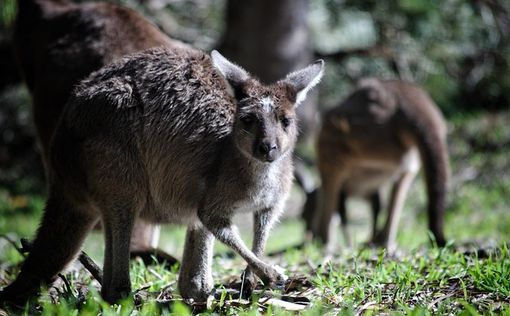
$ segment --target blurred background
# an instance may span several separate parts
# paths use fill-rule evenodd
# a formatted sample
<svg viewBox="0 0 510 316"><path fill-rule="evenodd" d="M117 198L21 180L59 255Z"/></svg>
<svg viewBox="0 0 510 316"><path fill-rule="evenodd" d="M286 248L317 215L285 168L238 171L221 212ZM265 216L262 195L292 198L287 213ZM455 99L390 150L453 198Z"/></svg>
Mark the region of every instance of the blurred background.
<svg viewBox="0 0 510 316"><path fill-rule="evenodd" d="M492 242L510 239L510 4L508 0L395 0L391 1L309 0L127 0L114 2L133 8L152 21L171 37L206 51L217 49L266 82L277 80L286 73L320 57L326 61L326 72L316 97L302 108L303 135L298 151L313 176L314 155L313 138L322 111L336 105L347 96L358 79L368 76L403 79L417 83L427 90L443 112L449 123L449 143L452 167L452 182L446 221L446 236L457 241ZM30 97L18 73L9 42L16 13L16 0L1 0L0 15L0 234L8 234L13 239L33 235L45 202L45 182L32 120ZM398 236L399 244L412 247L426 242L425 194L421 179L417 179L405 206ZM297 217L284 221L271 237L269 248L273 250L300 242L303 237L303 226ZM349 201L354 207L349 208L357 240L366 241L370 220L368 209L361 202ZM163 248L175 254L182 246L183 228L165 228L162 240ZM292 214L298 214L304 195L297 188L292 196ZM0 260L6 259L11 251L1 251ZM0 249L5 248L5 242L0 240Z"/></svg>

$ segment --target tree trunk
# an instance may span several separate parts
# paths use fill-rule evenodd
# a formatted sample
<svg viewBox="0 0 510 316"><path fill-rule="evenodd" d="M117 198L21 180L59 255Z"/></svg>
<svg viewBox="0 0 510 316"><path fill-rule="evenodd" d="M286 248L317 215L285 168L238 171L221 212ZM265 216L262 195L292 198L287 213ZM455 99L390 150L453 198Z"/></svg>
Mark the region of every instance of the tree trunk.
<svg viewBox="0 0 510 316"><path fill-rule="evenodd" d="M7 86L17 84L21 82L21 77L19 74L17 67L17 63L14 54L14 50L11 43L11 36L10 32L4 29L0 29L0 69L2 69L0 72L0 91Z"/></svg>
<svg viewBox="0 0 510 316"><path fill-rule="evenodd" d="M240 65L265 83L271 83L283 78L288 73L306 65L311 62L312 51L309 39L309 31L307 22L308 0L229 0L227 4L226 21L226 30L219 48L220 52ZM317 104L316 94L311 94L305 103L298 108L298 113L301 131L300 140L304 140L311 137L316 124Z"/></svg>

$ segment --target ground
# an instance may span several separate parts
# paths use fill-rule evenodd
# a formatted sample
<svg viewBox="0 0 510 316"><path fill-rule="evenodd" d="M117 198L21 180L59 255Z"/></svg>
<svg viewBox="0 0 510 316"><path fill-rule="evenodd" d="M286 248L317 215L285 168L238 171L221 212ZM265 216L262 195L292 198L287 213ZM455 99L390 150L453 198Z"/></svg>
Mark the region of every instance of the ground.
<svg viewBox="0 0 510 316"><path fill-rule="evenodd" d="M398 250L391 254L382 249L367 249L362 246L367 237L370 220L366 206L358 201L349 201L349 215L352 219L351 231L355 234L355 247L346 250L340 238L334 255L326 256L321 248L313 244L300 249L291 249L303 241L303 225L297 218L283 219L273 232L268 244L269 261L284 268L289 278L285 289L272 291L260 288L250 300L237 299L240 276L246 264L237 256L232 256L226 247L217 245L214 263L215 297L206 305L185 305L180 299L176 286L177 266L169 268L159 265L146 265L139 260L132 263L131 275L135 298L110 307L98 295L99 285L79 264L61 277L54 287L42 291L43 295L26 308L25 314L91 315L180 314L199 312L206 314L277 314L298 313L306 315L325 314L408 314L412 315L445 314L475 315L480 314L510 314L510 252L507 245L510 235L510 114L501 113L453 117L450 121L449 143L452 159L452 179L450 201L446 216L446 234L450 243L444 248L436 248L428 242L425 208L425 195L420 179L416 181L406 203L398 235ZM0 279L0 289L12 281L23 258L9 240L19 244L20 237L33 237L44 202L44 197L39 195L14 195L6 188L0 188ZM163 229L161 246L170 253L178 255L182 252L184 228L171 226ZM88 239L84 249L98 263L102 262L102 236L94 232ZM241 230L249 242L250 230L243 226ZM10 313L16 314L24 312L10 309Z"/></svg>

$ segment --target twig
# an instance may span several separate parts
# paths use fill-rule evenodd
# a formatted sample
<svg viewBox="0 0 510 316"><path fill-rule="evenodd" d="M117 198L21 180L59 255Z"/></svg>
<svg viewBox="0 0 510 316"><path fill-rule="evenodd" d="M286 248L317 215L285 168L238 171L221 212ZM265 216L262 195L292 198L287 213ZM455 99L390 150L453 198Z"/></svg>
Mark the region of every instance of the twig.
<svg viewBox="0 0 510 316"><path fill-rule="evenodd" d="M83 251L81 251L78 257L79 261L84 267L101 286L102 284L102 271L100 267ZM32 248L33 244L27 238L22 238L21 240L22 248L18 250L22 253L30 252Z"/></svg>
<svg viewBox="0 0 510 316"><path fill-rule="evenodd" d="M447 299L455 294L456 293L452 292L445 295L442 295L430 303L427 308L428 310L432 310L433 307L438 303L442 301Z"/></svg>
<svg viewBox="0 0 510 316"><path fill-rule="evenodd" d="M102 271L100 267L84 252L82 251L79 256L78 259L81 264L85 267L97 282L101 285L102 285Z"/></svg>
<svg viewBox="0 0 510 316"><path fill-rule="evenodd" d="M153 269L152 268L148 268L148 271L159 279L159 280L164 281L164 280L163 276L162 276Z"/></svg>
<svg viewBox="0 0 510 316"><path fill-rule="evenodd" d="M244 285L246 273L246 270L244 270L241 277L241 284L239 296L241 298L243 295ZM251 293L250 294L251 296Z"/></svg>
<svg viewBox="0 0 510 316"><path fill-rule="evenodd" d="M361 314L372 306L376 305L378 303L374 301L370 301L366 303L357 311L356 316L360 316Z"/></svg>

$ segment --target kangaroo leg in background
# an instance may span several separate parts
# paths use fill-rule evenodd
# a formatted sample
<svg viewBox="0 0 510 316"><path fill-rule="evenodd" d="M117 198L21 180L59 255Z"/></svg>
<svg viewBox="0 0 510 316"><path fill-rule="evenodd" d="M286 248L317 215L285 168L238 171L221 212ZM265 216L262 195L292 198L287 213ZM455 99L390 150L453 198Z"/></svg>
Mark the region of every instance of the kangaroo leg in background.
<svg viewBox="0 0 510 316"><path fill-rule="evenodd" d="M253 238L252 251L257 257L261 257L263 255L270 230L274 223L276 217L275 215L275 211L271 210L265 210L258 212L254 213L254 233ZM257 280L252 270L249 265L244 272L241 279L242 285L242 293L241 294L245 297L250 297L257 284Z"/></svg>
<svg viewBox="0 0 510 316"><path fill-rule="evenodd" d="M319 193L319 189L317 188L312 191L306 195L306 199L305 203L303 207L302 217L305 223L305 241L311 241L313 234L313 228L315 217L316 217L317 197Z"/></svg>
<svg viewBox="0 0 510 316"><path fill-rule="evenodd" d="M303 161L299 157L295 156L294 161L295 167L294 171L294 175L296 182L303 190L305 194L308 194L315 190L317 185L312 174L309 170L310 166L309 166Z"/></svg>
<svg viewBox="0 0 510 316"><path fill-rule="evenodd" d="M380 213L381 207L381 195L380 191L375 191L375 192L371 194L369 198L370 200L371 207L372 213L372 221L373 219L372 226L372 235L371 239L373 240L376 238L377 234L377 228L378 218Z"/></svg>
<svg viewBox="0 0 510 316"><path fill-rule="evenodd" d="M201 301L206 301L208 296L213 289L213 281L211 268L212 264L214 237L207 229L200 224L189 226L187 231L183 257L178 280L178 286L180 293L183 298L200 298Z"/></svg>
<svg viewBox="0 0 510 316"><path fill-rule="evenodd" d="M352 245L352 241L351 236L349 230L348 224L347 209L346 205L347 201L347 194L345 190L341 190L338 196L338 213L340 217L340 223L343 236L345 244L349 247L353 246Z"/></svg>
<svg viewBox="0 0 510 316"><path fill-rule="evenodd" d="M311 240L312 236L312 229L313 223L316 204L317 192L318 191L317 186L310 171L306 168L310 167L305 165L305 161L302 161L296 154L294 160L295 166L294 175L297 185L301 187L303 192L305 196L305 202L302 211L301 216L305 223L305 241Z"/></svg>
<svg viewBox="0 0 510 316"><path fill-rule="evenodd" d="M179 262L176 258L157 248L159 242L160 230L160 226L155 224L146 222L143 219L137 218L134 225L130 243L130 251L131 249L130 258L140 258L147 265L153 264L155 260L157 263L164 264L170 267Z"/></svg>
<svg viewBox="0 0 510 316"><path fill-rule="evenodd" d="M388 216L384 227L380 234L373 240L373 243L377 245L381 245L385 247L390 251L394 250L395 246L396 235L398 224L405 199L412 183L417 173L414 169L409 171L405 171L394 184L392 188L390 198L388 210Z"/></svg>
<svg viewBox="0 0 510 316"><path fill-rule="evenodd" d="M0 293L0 301L9 301L21 305L32 295L38 292L41 284L50 284L55 277L77 254L87 234L99 218L99 214L92 212L89 207L75 205L66 200L61 193L54 189L50 189L50 194L39 230L33 243L33 247L22 266L21 271L17 279Z"/></svg>

